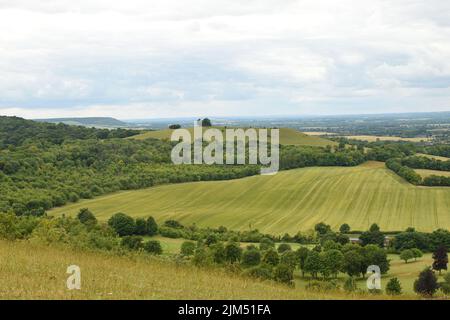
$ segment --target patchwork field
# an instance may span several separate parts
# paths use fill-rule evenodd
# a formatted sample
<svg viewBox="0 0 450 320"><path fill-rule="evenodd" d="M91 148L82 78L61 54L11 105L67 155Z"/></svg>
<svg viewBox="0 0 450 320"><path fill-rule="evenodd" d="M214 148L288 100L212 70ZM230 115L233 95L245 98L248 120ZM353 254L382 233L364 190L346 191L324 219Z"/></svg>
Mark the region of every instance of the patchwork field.
<svg viewBox="0 0 450 320"><path fill-rule="evenodd" d="M195 223L200 226L224 226L238 230L245 230L250 228L274 234L295 233L300 230L309 230L317 223L323 221L336 228L346 221L355 230L367 229L372 223L378 223L383 230L390 231L402 230L411 227L424 231L430 231L440 228L450 228L450 188L430 188L413 186L385 168L383 163L370 162L357 167L313 167L280 172L273 176L256 176L237 180L223 181L199 182L159 186L147 189L121 192L83 201L52 210L49 214L58 215L63 214L74 215L82 208L86 207L93 211L100 220L107 220L113 213L124 212L135 217L152 215L160 222L169 219L176 219L185 224Z"/></svg>
<svg viewBox="0 0 450 320"><path fill-rule="evenodd" d="M280 144L285 145L294 145L317 146L336 145L336 143L332 141L316 136L310 136L294 129L288 128L280 128ZM146 132L142 134L135 136L129 138L132 139L136 139L141 140L150 138L161 139L170 139L171 135L174 130L168 129L164 129L166 130L150 131ZM193 128L187 128L190 132L193 136ZM222 127L215 127L223 131L226 130Z"/></svg>
<svg viewBox="0 0 450 320"><path fill-rule="evenodd" d="M376 136L364 135L361 135L357 136L345 136L345 138L357 140L368 141L368 142L383 141L404 141L415 142L428 141L431 139L429 138L422 137L414 138L405 138L393 136Z"/></svg>

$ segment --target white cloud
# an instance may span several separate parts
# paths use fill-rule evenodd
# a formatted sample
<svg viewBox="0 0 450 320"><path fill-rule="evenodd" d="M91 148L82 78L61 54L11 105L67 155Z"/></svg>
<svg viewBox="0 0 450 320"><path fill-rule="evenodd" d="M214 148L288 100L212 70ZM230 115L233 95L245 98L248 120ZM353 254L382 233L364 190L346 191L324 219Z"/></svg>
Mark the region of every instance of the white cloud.
<svg viewBox="0 0 450 320"><path fill-rule="evenodd" d="M102 114L120 117L183 115L206 112L214 115L298 113L361 112L385 112L403 110L415 111L450 108L450 2L443 0L340 0L250 0L246 1L228 0L151 0L108 1L104 0L0 0L0 113L15 113L28 117L47 113L54 116L73 114L81 115Z"/></svg>

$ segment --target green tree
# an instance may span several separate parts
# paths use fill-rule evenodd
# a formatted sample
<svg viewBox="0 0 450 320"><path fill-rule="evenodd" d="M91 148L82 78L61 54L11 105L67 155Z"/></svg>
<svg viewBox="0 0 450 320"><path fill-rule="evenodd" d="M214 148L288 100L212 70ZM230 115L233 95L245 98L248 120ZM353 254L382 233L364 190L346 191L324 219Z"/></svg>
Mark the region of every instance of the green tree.
<svg viewBox="0 0 450 320"><path fill-rule="evenodd" d="M291 251L286 251L280 255L280 264L283 264L289 266L294 271L297 264L297 255L295 252Z"/></svg>
<svg viewBox="0 0 450 320"><path fill-rule="evenodd" d="M410 249L405 249L407 250L403 250L400 254L400 259L404 260L406 264L407 262L408 264L408 260L410 260L414 258L415 257L414 252Z"/></svg>
<svg viewBox="0 0 450 320"><path fill-rule="evenodd" d="M280 264L275 267L273 272L274 274L274 279L279 282L291 285L293 284L293 272L292 268L287 265L283 264Z"/></svg>
<svg viewBox="0 0 450 320"><path fill-rule="evenodd" d="M275 244L271 239L267 238L262 238L260 242L260 246L259 246L261 251L264 251L275 247Z"/></svg>
<svg viewBox="0 0 450 320"><path fill-rule="evenodd" d="M202 126L205 127L211 127L212 125L211 120L207 118L204 118L202 121Z"/></svg>
<svg viewBox="0 0 450 320"><path fill-rule="evenodd" d="M240 261L242 253L242 249L240 248L239 243L232 241L234 242L228 242L225 247L225 257L226 261L231 263L238 262Z"/></svg>
<svg viewBox="0 0 450 320"><path fill-rule="evenodd" d="M144 250L149 253L151 254L160 255L163 251L160 242L156 240L150 240L145 243L144 244Z"/></svg>
<svg viewBox="0 0 450 320"><path fill-rule="evenodd" d="M220 264L224 263L225 262L227 258L225 248L222 242L218 242L210 245L210 249L212 254L212 258L215 263ZM233 262L235 261L230 261Z"/></svg>
<svg viewBox="0 0 450 320"><path fill-rule="evenodd" d="M292 249L290 245L285 243L283 243L279 245L277 250L279 254L281 254L287 251L291 251Z"/></svg>
<svg viewBox="0 0 450 320"><path fill-rule="evenodd" d="M142 246L143 238L139 236L131 235L133 236L124 236L121 241L121 245L126 248L132 250L137 250L141 248Z"/></svg>
<svg viewBox="0 0 450 320"><path fill-rule="evenodd" d="M396 277L390 279L386 286L386 293L390 295L400 295L402 292L402 290L400 282Z"/></svg>
<svg viewBox="0 0 450 320"><path fill-rule="evenodd" d="M370 231L363 232L360 236L359 238L363 246L370 244L378 245L380 247L384 247L384 243L385 237L384 235L380 230L377 224L372 224L369 230Z"/></svg>
<svg viewBox="0 0 450 320"><path fill-rule="evenodd" d="M359 250L350 250L344 253L344 258L342 270L346 273L351 277L357 276L361 274L361 269L362 271L363 269L365 273L364 267L365 269L364 257L360 254Z"/></svg>
<svg viewBox="0 0 450 320"><path fill-rule="evenodd" d="M439 286L437 281L437 277L431 269L427 267L420 273L418 278L414 283L414 291L419 294L424 296L431 297L433 296L436 291L437 291Z"/></svg>
<svg viewBox="0 0 450 320"><path fill-rule="evenodd" d="M444 278L444 281L439 283L440 290L446 295L449 295L450 293L450 273L446 273L443 278Z"/></svg>
<svg viewBox="0 0 450 320"><path fill-rule="evenodd" d="M158 226L154 218L152 217L148 217L147 220L147 231L149 236L153 236L157 234L158 230Z"/></svg>
<svg viewBox="0 0 450 320"><path fill-rule="evenodd" d="M181 255L186 256L192 256L194 253L196 246L194 242L188 241L184 241L181 246L181 247L180 251Z"/></svg>
<svg viewBox="0 0 450 320"><path fill-rule="evenodd" d="M327 271L323 274L331 275L335 278L336 278L344 263L344 256L341 251L335 249L331 249L322 253L323 268Z"/></svg>
<svg viewBox="0 0 450 320"><path fill-rule="evenodd" d="M305 272L310 273L313 278L317 278L318 273L322 270L322 260L319 253L313 250L311 251L310 251L306 259L304 268Z"/></svg>
<svg viewBox="0 0 450 320"><path fill-rule="evenodd" d="M330 231L331 231L331 227L328 225L322 222L321 222L317 224L316 224L314 228L315 231L320 235L324 235Z"/></svg>
<svg viewBox="0 0 450 320"><path fill-rule="evenodd" d="M417 259L422 257L423 256L423 252L419 249L418 248L414 248L412 249L411 249L414 255L414 259L417 260Z"/></svg>
<svg viewBox="0 0 450 320"><path fill-rule="evenodd" d="M341 225L339 230L340 232L341 233L345 233L343 234L349 233L351 229L349 225L346 223L345 223Z"/></svg>
<svg viewBox="0 0 450 320"><path fill-rule="evenodd" d="M81 208L77 216L78 220L82 223L86 225L93 225L97 223L97 220L93 213L88 209L86 208Z"/></svg>
<svg viewBox="0 0 450 320"><path fill-rule="evenodd" d="M254 249L249 249L251 250L246 250L243 252L242 259L242 263L245 267L256 266L260 264L261 260L261 254L258 250Z"/></svg>
<svg viewBox="0 0 450 320"><path fill-rule="evenodd" d="M125 236L134 234L135 230L135 222L133 218L123 213L115 213L108 221L109 226L114 229L119 236Z"/></svg>
<svg viewBox="0 0 450 320"><path fill-rule="evenodd" d="M435 251L432 256L434 261L432 266L434 270L439 271L440 275L442 270L447 270L448 259L447 248L444 246L439 246Z"/></svg>
<svg viewBox="0 0 450 320"><path fill-rule="evenodd" d="M141 218L137 218L135 221L135 234L140 235L147 235L148 233L147 222L145 219Z"/></svg>
<svg viewBox="0 0 450 320"><path fill-rule="evenodd" d="M307 258L309 252L308 248L304 247L301 247L296 251L298 262L299 267L302 271L302 276L304 277L305 272L304 268L305 266L305 262Z"/></svg>
<svg viewBox="0 0 450 320"><path fill-rule="evenodd" d="M268 249L264 254L262 260L262 262L268 265L275 266L279 263L279 256L277 252L273 249Z"/></svg>

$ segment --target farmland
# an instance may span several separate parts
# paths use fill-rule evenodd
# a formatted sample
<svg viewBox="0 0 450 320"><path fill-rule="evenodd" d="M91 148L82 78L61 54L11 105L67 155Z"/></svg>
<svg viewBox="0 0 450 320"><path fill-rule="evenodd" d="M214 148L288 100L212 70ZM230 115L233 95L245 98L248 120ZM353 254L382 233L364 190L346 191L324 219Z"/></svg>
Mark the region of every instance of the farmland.
<svg viewBox="0 0 450 320"><path fill-rule="evenodd" d="M429 141L430 139L431 138L421 137L407 138L392 136L384 136L364 135L355 135L353 136L345 136L345 138L356 140L369 141L367 142L382 141L399 141L416 142Z"/></svg>
<svg viewBox="0 0 450 320"><path fill-rule="evenodd" d="M383 230L388 231L404 230L408 227L414 227L425 232L450 227L450 188L436 188L416 187L406 182L384 167L383 163L369 162L356 167L313 167L280 172L274 176L256 176L237 180L189 183L162 186L133 191L120 192L68 205L52 210L49 214L58 215L65 214L74 215L82 208L88 207L101 220L106 220L116 212L124 212L135 217L153 215L157 221L176 219L185 224L195 223L200 226L225 226L235 230L246 230L252 227L271 234L295 233L301 230L309 230L317 223L323 221L337 229L343 222L348 222L354 230L365 230L373 223L378 223Z"/></svg>
<svg viewBox="0 0 450 320"><path fill-rule="evenodd" d="M296 145L313 146L317 146L336 145L336 143L332 141L315 136L310 136L299 131L293 129L287 128L280 128L280 144L285 145ZM163 130L153 131L148 131L142 134L134 136L130 139L135 139L142 140L150 138L159 139L170 139L171 135L174 130L168 129ZM189 132L193 135L193 128L188 128ZM217 129L224 131L224 127L217 127ZM206 130L206 128L203 129Z"/></svg>
<svg viewBox="0 0 450 320"><path fill-rule="evenodd" d="M415 169L415 173L416 172L423 178L434 175L439 176L443 176L450 177L450 172L446 171L431 170L425 169Z"/></svg>

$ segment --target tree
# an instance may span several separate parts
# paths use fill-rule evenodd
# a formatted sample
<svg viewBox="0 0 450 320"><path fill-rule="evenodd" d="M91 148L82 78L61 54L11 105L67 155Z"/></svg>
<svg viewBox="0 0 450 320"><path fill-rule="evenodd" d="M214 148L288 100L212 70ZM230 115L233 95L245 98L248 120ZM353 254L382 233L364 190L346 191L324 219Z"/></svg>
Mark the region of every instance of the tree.
<svg viewBox="0 0 450 320"><path fill-rule="evenodd" d="M135 221L135 234L140 235L144 235L148 234L147 222L145 219L141 218L137 218Z"/></svg>
<svg viewBox="0 0 450 320"><path fill-rule="evenodd" d="M82 223L86 225L93 225L97 223L97 220L93 213L88 209L86 208L81 208L77 216L78 220Z"/></svg>
<svg viewBox="0 0 450 320"><path fill-rule="evenodd" d="M188 241L184 241L181 246L181 247L180 251L181 255L186 256L191 256L194 254L195 248L196 246L194 242Z"/></svg>
<svg viewBox="0 0 450 320"><path fill-rule="evenodd" d="M275 266L279 263L279 256L277 252L273 249L268 249L264 254L262 260L262 262L268 265Z"/></svg>
<svg viewBox="0 0 450 320"><path fill-rule="evenodd" d="M160 255L163 251L160 242L156 240L151 240L144 243L144 250L149 253L151 254Z"/></svg>
<svg viewBox="0 0 450 320"><path fill-rule="evenodd" d="M260 264L261 260L261 255L259 251L255 249L249 249L251 250L246 250L243 252L242 259L242 264L247 267L252 266L256 266Z"/></svg>
<svg viewBox="0 0 450 320"><path fill-rule="evenodd" d="M315 231L320 235L324 235L328 232L331 231L331 227L328 225L322 222L321 222L317 224L316 224L314 228Z"/></svg>
<svg viewBox="0 0 450 320"><path fill-rule="evenodd" d="M450 273L446 273L444 277L444 281L439 283L440 290L446 295L449 295L450 293Z"/></svg>
<svg viewBox="0 0 450 320"><path fill-rule="evenodd" d="M341 225L339 230L341 234L342 233L349 233L351 229L350 230L350 226L346 223L345 223Z"/></svg>
<svg viewBox="0 0 450 320"><path fill-rule="evenodd" d="M402 290L400 282L396 277L390 279L386 286L386 293L390 295L400 295L402 292Z"/></svg>
<svg viewBox="0 0 450 320"><path fill-rule="evenodd" d="M378 245L380 247L384 247L384 241L385 237L383 233L380 230L377 224L372 224L369 230L370 231L363 232L360 236L359 238L363 246L370 244Z"/></svg>
<svg viewBox="0 0 450 320"><path fill-rule="evenodd" d="M326 270L325 272L321 272L325 275L332 275L335 279L342 268L344 260L344 256L341 251L335 249L331 249L322 253L323 269L321 270Z"/></svg>
<svg viewBox="0 0 450 320"><path fill-rule="evenodd" d="M297 255L295 252L291 251L285 251L280 257L280 264L283 264L289 266L294 271L297 264Z"/></svg>
<svg viewBox="0 0 450 320"><path fill-rule="evenodd" d="M423 256L423 252L419 249L418 248L414 248L412 249L411 249L414 255L414 259L417 260L417 259L422 257Z"/></svg>
<svg viewBox="0 0 450 320"><path fill-rule="evenodd" d="M275 244L271 239L267 238L262 238L260 242L260 246L259 246L261 251L264 251L275 247Z"/></svg>
<svg viewBox="0 0 450 320"><path fill-rule="evenodd" d="M240 247L238 243L234 242L228 242L225 247L225 257L226 261L232 263L240 261L242 253L242 249Z"/></svg>
<svg viewBox="0 0 450 320"><path fill-rule="evenodd" d="M311 251L310 251L306 260L304 269L306 273L307 272L310 273L313 278L316 278L318 274L322 269L322 260L319 253L313 250Z"/></svg>
<svg viewBox="0 0 450 320"><path fill-rule="evenodd" d="M279 245L277 250L279 254L281 254L287 251L291 251L292 250L290 245L285 243L283 243Z"/></svg>
<svg viewBox="0 0 450 320"><path fill-rule="evenodd" d="M437 278L433 271L428 267L422 271L419 275L418 279L414 282L414 291L419 294L425 296L432 297L437 290L439 286L437 280Z"/></svg>
<svg viewBox="0 0 450 320"><path fill-rule="evenodd" d="M224 263L227 259L226 251L224 246L222 242L216 242L218 243L211 244L210 247L212 255L213 260L215 263L220 264ZM234 262L237 260L230 260L230 262Z"/></svg>
<svg viewBox="0 0 450 320"><path fill-rule="evenodd" d="M293 281L293 272L292 268L284 264L280 264L275 267L274 272L274 279L279 282L291 285L293 284L292 279Z"/></svg>
<svg viewBox="0 0 450 320"><path fill-rule="evenodd" d="M132 235L135 231L135 222L133 218L123 213L115 213L108 221L109 226L114 229L119 236L123 236Z"/></svg>
<svg viewBox="0 0 450 320"><path fill-rule="evenodd" d="M357 276L357 275L361 274L361 269L362 271L363 269L365 273L364 266L365 268L364 258L360 253L358 250L350 250L344 253L344 259L343 263L342 270L346 273L351 277Z"/></svg>
<svg viewBox="0 0 450 320"><path fill-rule="evenodd" d="M205 244L208 246L210 246L218 242L218 238L216 234L212 233L208 234L205 240Z"/></svg>
<svg viewBox="0 0 450 320"><path fill-rule="evenodd" d="M447 270L448 259L447 248L444 246L439 246L433 254L433 256L432 256L434 260L432 267L433 267L433 270L439 271L440 275L442 270Z"/></svg>
<svg viewBox="0 0 450 320"><path fill-rule="evenodd" d="M211 120L207 118L204 118L202 121L202 126L205 127L211 127L212 125Z"/></svg>
<svg viewBox="0 0 450 320"><path fill-rule="evenodd" d="M304 247L301 247L296 251L298 262L299 267L302 271L302 276L304 277L305 272L304 268L305 266L305 262L309 252L308 248Z"/></svg>
<svg viewBox="0 0 450 320"><path fill-rule="evenodd" d="M137 250L141 248L142 246L143 237L133 235L131 236L124 236L121 241L121 245L131 250Z"/></svg>
<svg viewBox="0 0 450 320"><path fill-rule="evenodd" d="M158 230L158 226L154 218L150 216L150 217L147 218L147 234L150 236L156 235L156 234Z"/></svg>
<svg viewBox="0 0 450 320"><path fill-rule="evenodd" d="M400 259L404 260L406 264L407 262L408 264L408 260L410 260L414 258L415 257L414 252L410 249L405 249L407 250L403 250L400 254Z"/></svg>
<svg viewBox="0 0 450 320"><path fill-rule="evenodd" d="M181 127L181 125L177 124L171 124L170 126L169 124L169 129L174 129L172 130L176 129L180 129Z"/></svg>

